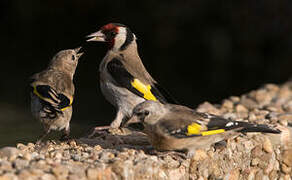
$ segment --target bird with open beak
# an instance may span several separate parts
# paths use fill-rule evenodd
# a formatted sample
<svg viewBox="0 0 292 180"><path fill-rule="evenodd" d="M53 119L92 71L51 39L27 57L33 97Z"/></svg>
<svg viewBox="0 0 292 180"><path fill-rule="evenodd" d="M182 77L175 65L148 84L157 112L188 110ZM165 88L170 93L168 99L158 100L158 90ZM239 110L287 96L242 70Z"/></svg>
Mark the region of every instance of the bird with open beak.
<svg viewBox="0 0 292 180"><path fill-rule="evenodd" d="M72 106L75 88L73 82L73 77L80 58L83 53L80 52L81 47L74 49L63 50L57 53L51 60L47 68L40 72L35 74L31 77L31 81L30 85L31 89L31 110L32 114L36 119L40 121L44 129L44 134L38 139L38 143L40 143L44 137L45 137L49 134L51 130L56 130L60 131L63 130L63 135L61 139L68 139L70 132L70 122L72 114Z"/></svg>
<svg viewBox="0 0 292 180"><path fill-rule="evenodd" d="M146 70L138 53L137 46L136 37L128 27L124 25L116 23L109 23L109 24L102 26L100 30L87 36L88 40L86 41L95 41L106 42L108 45L108 49L107 53L99 65L100 81L100 87L103 94L108 101L116 108L117 112L116 117L109 126L99 127L94 128L97 131L109 128L117 128L121 126L128 120L132 113L133 108L138 104L147 100L158 101L162 103L178 103L169 94L169 93L160 86L151 76Z"/></svg>

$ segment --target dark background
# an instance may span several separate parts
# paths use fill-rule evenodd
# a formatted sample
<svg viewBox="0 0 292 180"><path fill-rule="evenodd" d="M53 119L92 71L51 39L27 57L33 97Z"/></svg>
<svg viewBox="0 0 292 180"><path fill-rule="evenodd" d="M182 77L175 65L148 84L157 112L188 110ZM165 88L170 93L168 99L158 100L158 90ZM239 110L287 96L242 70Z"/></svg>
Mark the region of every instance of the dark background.
<svg viewBox="0 0 292 180"><path fill-rule="evenodd" d="M98 80L98 65L106 53L107 48L105 44L99 43L85 43L85 36L98 30L101 26L111 22L117 22L127 25L137 36L140 55L146 67L155 79L183 104L193 107L204 101L219 103L223 99L233 95L240 95L267 83L283 83L291 77L292 57L292 0L279 1L271 0L237 0L221 0L159 1L155 0L139 1L75 0L44 0L34 1L16 0L12 1L2 0L0 6L1 61L0 106L0 146L22 142L35 141L41 132L40 125L31 117L29 100L28 79L32 74L40 71L45 68L50 58L60 50L83 45L85 53L81 60L75 75L76 90L72 123L72 133L76 136L82 135L92 126L109 124L115 116L114 108L104 99L99 89Z"/></svg>

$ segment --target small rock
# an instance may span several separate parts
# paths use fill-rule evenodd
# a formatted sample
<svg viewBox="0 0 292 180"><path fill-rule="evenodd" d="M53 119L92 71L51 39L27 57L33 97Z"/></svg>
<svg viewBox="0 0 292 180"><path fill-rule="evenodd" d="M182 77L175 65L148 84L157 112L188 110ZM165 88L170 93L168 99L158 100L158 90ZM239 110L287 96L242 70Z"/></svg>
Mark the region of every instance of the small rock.
<svg viewBox="0 0 292 180"><path fill-rule="evenodd" d="M192 160L197 161L201 161L207 158L208 158L208 156L206 152L207 151L202 150L198 149L200 150L196 150L196 151L192 159Z"/></svg>
<svg viewBox="0 0 292 180"><path fill-rule="evenodd" d="M53 174L46 174L48 173L44 174L41 176L40 177L41 180L56 180L55 176L51 175Z"/></svg>
<svg viewBox="0 0 292 180"><path fill-rule="evenodd" d="M16 147L21 150L26 150L27 148L27 146L21 143L17 143Z"/></svg>
<svg viewBox="0 0 292 180"><path fill-rule="evenodd" d="M87 169L87 172L86 172L88 179L93 180L98 179L99 175L100 175L100 171L96 169L91 168Z"/></svg>
<svg viewBox="0 0 292 180"><path fill-rule="evenodd" d="M262 149L263 148L259 145L256 146L256 147L252 149L251 154L253 158L258 157L259 157L263 154Z"/></svg>
<svg viewBox="0 0 292 180"><path fill-rule="evenodd" d="M29 165L29 161L27 160L20 159L16 159L13 163L16 169L21 170L19 169L23 169Z"/></svg>
<svg viewBox="0 0 292 180"><path fill-rule="evenodd" d="M24 159L30 161L32 158L31 153L28 153L28 152L24 154L23 157Z"/></svg>
<svg viewBox="0 0 292 180"><path fill-rule="evenodd" d="M224 176L224 180L238 180L239 178L239 173L240 175L239 169L235 169L231 170L228 174Z"/></svg>
<svg viewBox="0 0 292 180"><path fill-rule="evenodd" d="M18 180L18 178L15 174L9 173L7 173L3 175L0 175L0 180Z"/></svg>
<svg viewBox="0 0 292 180"><path fill-rule="evenodd" d="M5 148L1 148L0 151L0 157L6 157L11 161L15 160L18 156L22 156L22 152L18 149L14 147L3 147Z"/></svg>
<svg viewBox="0 0 292 180"><path fill-rule="evenodd" d="M278 117L280 122L283 120L283 121L287 121L287 123L290 122L292 122L292 113L286 113L284 114L283 114Z"/></svg>
<svg viewBox="0 0 292 180"><path fill-rule="evenodd" d="M232 110L234 106L233 107L233 102L229 100L224 100L223 105L222 103L222 107L228 109L228 110Z"/></svg>
<svg viewBox="0 0 292 180"><path fill-rule="evenodd" d="M292 167L292 149L287 149L289 150L285 150L283 153L283 161L287 166Z"/></svg>
<svg viewBox="0 0 292 180"><path fill-rule="evenodd" d="M258 165L260 160L258 158L254 158L253 160L252 158L251 165L253 166L257 166Z"/></svg>
<svg viewBox="0 0 292 180"><path fill-rule="evenodd" d="M284 126L288 126L288 121L285 119L281 119L283 120L279 120L279 123Z"/></svg>
<svg viewBox="0 0 292 180"><path fill-rule="evenodd" d="M27 169L24 169L20 171L18 175L18 178L22 180L22 179L25 180L31 180L29 179L33 176L32 175Z"/></svg>
<svg viewBox="0 0 292 180"><path fill-rule="evenodd" d="M272 99L273 98L270 93L269 93L265 90L263 89L259 89L261 90L257 90L255 93L255 98L257 102L264 105L270 103L270 102Z"/></svg>
<svg viewBox="0 0 292 180"><path fill-rule="evenodd" d="M271 153L273 152L273 146L269 138L267 137L265 137L265 139L263 143L263 148L266 152Z"/></svg>
<svg viewBox="0 0 292 180"><path fill-rule="evenodd" d="M278 179L278 174L277 170L272 170L269 175L269 177L271 180L275 180Z"/></svg>
<svg viewBox="0 0 292 180"><path fill-rule="evenodd" d="M253 122L257 120L257 118L255 114L253 113L249 113L249 114L248 118L250 122Z"/></svg>
<svg viewBox="0 0 292 180"><path fill-rule="evenodd" d="M246 107L246 108L251 109L257 108L259 106L254 100L250 98L245 95L244 94L241 98L240 103Z"/></svg>
<svg viewBox="0 0 292 180"><path fill-rule="evenodd" d="M204 103L199 105L197 109L198 112L205 112L210 113L216 115L221 115L221 111L214 106L208 102L204 102Z"/></svg>
<svg viewBox="0 0 292 180"><path fill-rule="evenodd" d="M72 140L69 142L70 146L75 147L77 146L76 141L74 140Z"/></svg>
<svg viewBox="0 0 292 180"><path fill-rule="evenodd" d="M279 87L275 84L266 84L265 87L267 90L275 92L279 91Z"/></svg>
<svg viewBox="0 0 292 180"><path fill-rule="evenodd" d="M94 148L95 151L99 151L103 149L102 148L100 145L95 145Z"/></svg>
<svg viewBox="0 0 292 180"><path fill-rule="evenodd" d="M264 175L263 170L260 169L259 172L258 170L255 176L255 180L264 180L262 179Z"/></svg>
<svg viewBox="0 0 292 180"><path fill-rule="evenodd" d="M236 105L236 106L235 110L236 108L236 112L240 113L244 113L248 112L248 109L244 106L240 104Z"/></svg>
<svg viewBox="0 0 292 180"><path fill-rule="evenodd" d="M230 99L232 102L237 103L240 101L240 98L236 96L231 96Z"/></svg>
<svg viewBox="0 0 292 180"><path fill-rule="evenodd" d="M68 168L65 167L67 166L59 165L55 166L57 167L52 168L52 171L55 176L59 179L66 179L66 176L67 178L69 172Z"/></svg>
<svg viewBox="0 0 292 180"><path fill-rule="evenodd" d="M286 174L290 174L291 170L291 167L289 167L285 164L282 164L281 167L282 172Z"/></svg>
<svg viewBox="0 0 292 180"><path fill-rule="evenodd" d="M264 170L264 174L269 175L272 170L274 169L274 165L273 161L270 161L268 165Z"/></svg>

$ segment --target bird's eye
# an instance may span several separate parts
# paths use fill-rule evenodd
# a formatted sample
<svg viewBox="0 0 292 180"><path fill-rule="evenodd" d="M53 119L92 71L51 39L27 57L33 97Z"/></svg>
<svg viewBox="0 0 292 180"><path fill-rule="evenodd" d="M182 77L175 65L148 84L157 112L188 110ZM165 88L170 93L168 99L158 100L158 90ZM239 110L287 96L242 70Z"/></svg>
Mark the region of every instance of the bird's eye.
<svg viewBox="0 0 292 180"><path fill-rule="evenodd" d="M111 36L115 36L117 33L115 31L111 31L110 34Z"/></svg>
<svg viewBox="0 0 292 180"><path fill-rule="evenodd" d="M75 56L73 54L72 56L72 60L74 61L75 60Z"/></svg>
<svg viewBox="0 0 292 180"><path fill-rule="evenodd" d="M149 115L149 111L145 111L144 113L144 117L145 116Z"/></svg>

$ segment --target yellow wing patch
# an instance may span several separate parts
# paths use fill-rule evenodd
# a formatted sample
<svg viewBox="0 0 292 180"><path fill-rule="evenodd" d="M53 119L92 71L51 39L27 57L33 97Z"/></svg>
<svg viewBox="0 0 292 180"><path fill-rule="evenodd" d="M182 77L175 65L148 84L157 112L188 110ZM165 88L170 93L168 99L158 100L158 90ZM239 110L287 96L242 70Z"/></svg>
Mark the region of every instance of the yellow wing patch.
<svg viewBox="0 0 292 180"><path fill-rule="evenodd" d="M54 101L50 100L50 98L47 98L41 95L37 90L37 86L35 84L33 87L33 93L41 99L45 101L53 103L52 102ZM69 105L59 110L63 111L72 106L73 100L73 98L68 98L70 102Z"/></svg>
<svg viewBox="0 0 292 180"><path fill-rule="evenodd" d="M61 109L61 111L63 111L72 106L73 100L73 98L70 98L70 102L69 105Z"/></svg>
<svg viewBox="0 0 292 180"><path fill-rule="evenodd" d="M150 85L146 85L141 82L141 81L137 79L133 79L135 80L131 82L131 85L140 92L144 95L143 97L148 100L152 100L155 101L157 100L155 96L154 96L150 90L151 90L151 86Z"/></svg>
<svg viewBox="0 0 292 180"><path fill-rule="evenodd" d="M200 134L201 130L201 126L200 125L196 123L193 123L187 127L187 135L195 135L198 134L196 135Z"/></svg>
<svg viewBox="0 0 292 180"><path fill-rule="evenodd" d="M36 88L36 85L34 85L33 88L33 93L39 97L39 98L44 100L47 101L50 99L44 97L40 94L39 93Z"/></svg>
<svg viewBox="0 0 292 180"><path fill-rule="evenodd" d="M223 129L211 130L207 131L203 131L201 132L202 127L197 123L193 123L187 127L187 135L200 135L204 136L217 134L225 132L225 130Z"/></svg>

